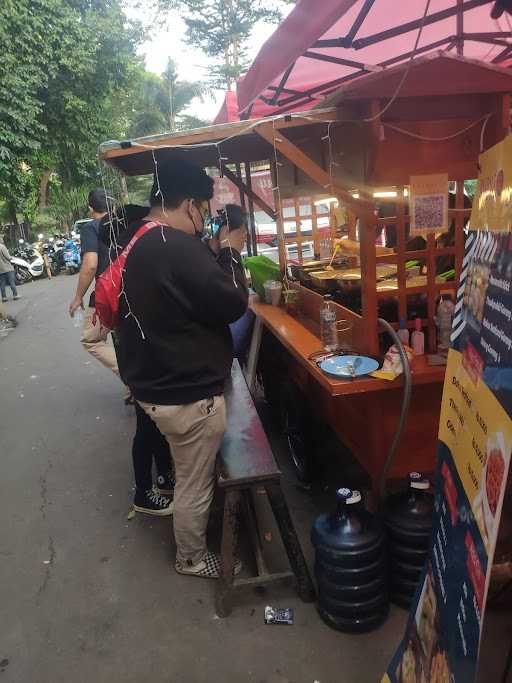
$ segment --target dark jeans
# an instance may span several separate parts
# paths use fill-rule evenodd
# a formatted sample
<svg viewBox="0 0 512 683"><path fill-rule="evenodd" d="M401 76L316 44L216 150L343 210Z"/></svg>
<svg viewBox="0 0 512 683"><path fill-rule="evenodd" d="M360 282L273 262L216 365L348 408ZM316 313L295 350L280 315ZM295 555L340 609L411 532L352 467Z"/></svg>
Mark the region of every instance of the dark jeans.
<svg viewBox="0 0 512 683"><path fill-rule="evenodd" d="M146 491L151 489L153 484L152 473L153 457L156 465L157 475L170 476L173 471L172 460L168 443L164 436L159 431L155 423L136 402L135 404L136 416L137 420L136 431L133 441L132 452L134 472L136 488L140 491Z"/></svg>
<svg viewBox="0 0 512 683"><path fill-rule="evenodd" d="M0 274L0 287L2 300L7 298L6 287L9 286L11 290L14 297L18 296L16 285L15 273L14 270L6 273Z"/></svg>

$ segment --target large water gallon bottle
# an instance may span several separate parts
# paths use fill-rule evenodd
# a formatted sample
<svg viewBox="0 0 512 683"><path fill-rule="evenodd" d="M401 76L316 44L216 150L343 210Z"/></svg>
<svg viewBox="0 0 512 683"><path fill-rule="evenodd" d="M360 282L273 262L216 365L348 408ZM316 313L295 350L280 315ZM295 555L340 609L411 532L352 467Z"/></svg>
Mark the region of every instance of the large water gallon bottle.
<svg viewBox="0 0 512 683"><path fill-rule="evenodd" d="M438 330L438 347L441 349L445 349L449 348L453 316L455 306L451 299L443 299L442 296L437 308L437 313L435 318Z"/></svg>
<svg viewBox="0 0 512 683"><path fill-rule="evenodd" d="M331 295L325 295L323 303L320 309L320 317L321 339L323 347L326 351L333 352L337 350L338 346L338 333L336 315L336 310L335 310Z"/></svg>
<svg viewBox="0 0 512 683"><path fill-rule="evenodd" d="M417 472L412 472L409 476L409 484L406 490L390 496L386 503L384 517L388 532L390 561L390 579L391 601L405 608L409 608L413 599L426 562L430 543L434 502L434 497L430 490L430 482Z"/></svg>
<svg viewBox="0 0 512 683"><path fill-rule="evenodd" d="M346 488L340 488L337 492L337 508L333 513L320 515L313 524L311 539L316 551L315 572L318 584L318 608L321 618L332 628L347 632L363 632L372 630L384 622L389 610L389 603L384 531L380 522L363 507L360 492Z"/></svg>

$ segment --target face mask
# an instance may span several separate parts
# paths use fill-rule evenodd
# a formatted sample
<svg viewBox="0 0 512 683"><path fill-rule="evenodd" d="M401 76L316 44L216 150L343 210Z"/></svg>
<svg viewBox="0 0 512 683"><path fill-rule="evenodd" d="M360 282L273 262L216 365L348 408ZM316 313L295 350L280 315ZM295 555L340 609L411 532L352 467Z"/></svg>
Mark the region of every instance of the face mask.
<svg viewBox="0 0 512 683"><path fill-rule="evenodd" d="M200 206L195 204L196 208L202 219L200 228L198 229L195 218L191 210L188 211L188 214L194 228L195 233L198 237L202 238L205 232L205 228L208 222L208 210L206 202L201 202Z"/></svg>

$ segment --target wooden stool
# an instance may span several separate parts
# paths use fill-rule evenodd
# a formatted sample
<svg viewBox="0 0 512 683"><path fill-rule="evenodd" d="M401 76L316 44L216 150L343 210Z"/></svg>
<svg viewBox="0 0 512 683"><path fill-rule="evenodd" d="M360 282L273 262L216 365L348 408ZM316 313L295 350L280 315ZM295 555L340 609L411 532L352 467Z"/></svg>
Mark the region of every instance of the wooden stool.
<svg viewBox="0 0 512 683"><path fill-rule="evenodd" d="M280 484L280 473L238 362L233 365L231 380L226 388L226 399L228 424L220 455L218 485L225 490L225 498L221 550L221 575L216 588L216 612L221 618L230 615L233 589L240 587L264 585L291 577L295 579L298 593L303 601L312 601L315 595L312 582ZM264 559L253 503L252 492L259 487L264 487L290 563L291 571L269 574ZM233 575L241 513L244 512L254 549L258 575L254 577L237 579Z"/></svg>

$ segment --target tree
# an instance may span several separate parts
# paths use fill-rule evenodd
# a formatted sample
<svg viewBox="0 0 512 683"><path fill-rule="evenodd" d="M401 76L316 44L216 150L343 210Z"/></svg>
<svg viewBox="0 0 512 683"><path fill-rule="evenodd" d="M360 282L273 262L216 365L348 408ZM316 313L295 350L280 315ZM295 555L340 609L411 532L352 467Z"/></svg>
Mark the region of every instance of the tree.
<svg viewBox="0 0 512 683"><path fill-rule="evenodd" d="M0 199L4 199L10 220L16 222L18 213L32 212L33 201L27 201L39 192L41 205L45 203L45 184L52 171L57 171L66 187L83 182L97 174L97 144L111 135L114 128L119 130L111 105L120 89L124 87L140 33L137 27L127 25L118 0L3 0L0 4L0 52L2 56L2 71L0 79Z"/></svg>
<svg viewBox="0 0 512 683"><path fill-rule="evenodd" d="M0 52L2 56L2 70L0 80L0 192L5 201L9 220L15 223L17 219L17 205L26 188L26 176L21 166L38 150L45 131L40 118L43 106L39 93L46 88L55 68L52 56L53 45L63 36L66 17L58 11L59 0L4 0L0 5Z"/></svg>
<svg viewBox="0 0 512 683"><path fill-rule="evenodd" d="M170 131L182 130L202 125L206 122L183 113L196 97L202 98L208 93L208 89L200 83L180 80L173 60L169 59L164 73L160 76L141 70L136 76L136 82L132 83L130 90L133 95L132 106L132 121L128 128L128 137L138 137Z"/></svg>
<svg viewBox="0 0 512 683"><path fill-rule="evenodd" d="M131 65L135 58L135 48L141 36L138 26L128 26L118 1L78 0L63 0L74 8L73 34L64 43L59 45L56 56L58 67L43 96L42 122L47 131L45 150L53 157L64 187L69 188L97 175L97 146L100 141L122 132L113 104L122 89L128 85Z"/></svg>
<svg viewBox="0 0 512 683"><path fill-rule="evenodd" d="M183 18L187 27L187 36L190 41L200 47L206 55L215 60L209 79L212 86L230 90L248 66L247 53L248 43L252 30L258 22L278 23L282 16L279 5L289 4L295 0L285 0L281 2L274 0L158 0L158 5L161 10L177 9L183 11Z"/></svg>
<svg viewBox="0 0 512 683"><path fill-rule="evenodd" d="M54 192L50 209L50 213L53 217L58 227L60 232L67 232L72 228L74 221L82 218L87 215L87 211L89 186L78 186L68 190L60 188Z"/></svg>

